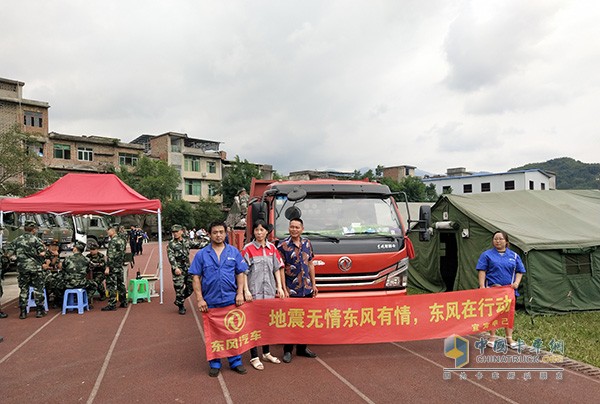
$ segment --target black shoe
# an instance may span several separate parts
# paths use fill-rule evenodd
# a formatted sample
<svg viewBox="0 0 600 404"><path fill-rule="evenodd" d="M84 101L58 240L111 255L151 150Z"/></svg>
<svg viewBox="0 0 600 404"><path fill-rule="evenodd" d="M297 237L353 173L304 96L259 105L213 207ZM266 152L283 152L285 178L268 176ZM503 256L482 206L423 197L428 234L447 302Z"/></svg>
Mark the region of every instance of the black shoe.
<svg viewBox="0 0 600 404"><path fill-rule="evenodd" d="M217 377L219 375L220 371L220 369L218 368L210 368L209 372L209 376L212 377Z"/></svg>
<svg viewBox="0 0 600 404"><path fill-rule="evenodd" d="M142 279L140 272L138 271L136 274L136 280L138 280Z"/></svg>
<svg viewBox="0 0 600 404"><path fill-rule="evenodd" d="M290 363L292 359L292 353L290 352L285 352L282 359L284 363Z"/></svg>
<svg viewBox="0 0 600 404"><path fill-rule="evenodd" d="M0 318L7 318L8 316L7 314L1 311L0 312Z"/></svg>
<svg viewBox="0 0 600 404"><path fill-rule="evenodd" d="M317 356L318 355L307 348L303 351L297 352L297 355L300 356L311 358L316 358Z"/></svg>
<svg viewBox="0 0 600 404"><path fill-rule="evenodd" d="M232 369L232 370L239 374L243 374L242 375L247 373L247 371L244 366L241 365L233 368Z"/></svg>
<svg viewBox="0 0 600 404"><path fill-rule="evenodd" d="M106 306L102 308L101 311L113 311L117 310L116 306Z"/></svg>
<svg viewBox="0 0 600 404"><path fill-rule="evenodd" d="M20 312L19 319L26 319L27 317L27 312L25 308L22 308Z"/></svg>
<svg viewBox="0 0 600 404"><path fill-rule="evenodd" d="M179 311L177 312L181 315L185 315L186 314L186 310L184 306L182 305L179 306Z"/></svg>
<svg viewBox="0 0 600 404"><path fill-rule="evenodd" d="M123 308L127 308L128 305L127 302L121 302L119 306L119 307Z"/></svg>
<svg viewBox="0 0 600 404"><path fill-rule="evenodd" d="M47 314L43 306L41 307L37 307L36 312L36 318L41 318L45 316Z"/></svg>

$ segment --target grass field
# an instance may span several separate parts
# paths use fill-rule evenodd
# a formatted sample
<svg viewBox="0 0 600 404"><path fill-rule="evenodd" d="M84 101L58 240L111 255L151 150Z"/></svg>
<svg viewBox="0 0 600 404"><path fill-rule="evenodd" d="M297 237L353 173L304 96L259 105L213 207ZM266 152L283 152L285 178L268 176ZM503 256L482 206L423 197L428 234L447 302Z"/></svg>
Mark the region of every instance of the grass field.
<svg viewBox="0 0 600 404"><path fill-rule="evenodd" d="M600 315L600 311L571 313L562 315L546 315L530 316L523 310L517 310L515 314L514 340L521 339L528 345L532 345L534 339L541 339L543 343L542 350L550 351L548 344L552 339L564 342L564 355L571 359L586 363L600 368ZM425 292L412 288L407 288L407 294L421 294ZM499 331L497 335L503 335L503 331Z"/></svg>
<svg viewBox="0 0 600 404"><path fill-rule="evenodd" d="M600 368L600 352L598 348L600 341L600 312L585 312L560 315L530 316L524 311L518 310L515 315L514 339L521 338L527 345L531 345L533 341L538 338L543 341L543 350L550 350L548 344L552 339L564 342L564 355L572 359L595 366Z"/></svg>

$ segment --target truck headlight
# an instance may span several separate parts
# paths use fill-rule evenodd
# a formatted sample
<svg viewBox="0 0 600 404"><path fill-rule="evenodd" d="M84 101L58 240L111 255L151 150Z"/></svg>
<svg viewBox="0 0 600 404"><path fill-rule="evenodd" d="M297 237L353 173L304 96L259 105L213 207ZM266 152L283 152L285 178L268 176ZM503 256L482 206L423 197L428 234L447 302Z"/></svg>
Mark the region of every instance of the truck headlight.
<svg viewBox="0 0 600 404"><path fill-rule="evenodd" d="M394 270L394 271L387 275L386 279L385 288L405 288L407 285L407 276L408 260L404 259L398 263L398 269Z"/></svg>

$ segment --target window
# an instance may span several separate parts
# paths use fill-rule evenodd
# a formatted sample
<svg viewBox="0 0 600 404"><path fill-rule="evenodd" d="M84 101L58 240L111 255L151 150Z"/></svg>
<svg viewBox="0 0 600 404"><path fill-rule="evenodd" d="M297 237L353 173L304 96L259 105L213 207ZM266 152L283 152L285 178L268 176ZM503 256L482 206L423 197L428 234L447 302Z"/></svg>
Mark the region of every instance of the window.
<svg viewBox="0 0 600 404"><path fill-rule="evenodd" d="M515 184L514 180L509 180L511 181L506 181L504 182L504 186L505 190L514 190L515 188Z"/></svg>
<svg viewBox="0 0 600 404"><path fill-rule="evenodd" d="M134 166L137 165L138 161L138 156L137 154L125 153L119 153L119 164L122 165Z"/></svg>
<svg viewBox="0 0 600 404"><path fill-rule="evenodd" d="M61 159L67 159L67 160L71 159L71 146L69 145L59 144L55 144L54 147L54 158Z"/></svg>
<svg viewBox="0 0 600 404"><path fill-rule="evenodd" d="M84 147L78 147L77 158L80 161L93 161L93 149Z"/></svg>
<svg viewBox="0 0 600 404"><path fill-rule="evenodd" d="M534 181L529 181L529 190L534 190Z"/></svg>
<svg viewBox="0 0 600 404"><path fill-rule="evenodd" d="M27 150L28 154L34 156L43 157L43 144L39 143L35 142L37 143L31 143L27 145Z"/></svg>
<svg viewBox="0 0 600 404"><path fill-rule="evenodd" d="M175 152L180 153L181 151L181 143L180 139L171 139L171 152Z"/></svg>
<svg viewBox="0 0 600 404"><path fill-rule="evenodd" d="M491 184L489 183L482 183L481 186L481 192L490 192L491 190Z"/></svg>
<svg viewBox="0 0 600 404"><path fill-rule="evenodd" d="M543 183L539 184L541 185L541 189L540 187L541 190L545 190L545 184Z"/></svg>
<svg viewBox="0 0 600 404"><path fill-rule="evenodd" d="M443 194L450 194L452 190L451 186L443 186L442 191Z"/></svg>
<svg viewBox="0 0 600 404"><path fill-rule="evenodd" d="M213 173L213 174L217 172L216 164L217 163L213 161L209 161L208 163L207 161L207 169L208 173Z"/></svg>
<svg viewBox="0 0 600 404"><path fill-rule="evenodd" d="M567 275L591 275L592 264L591 263L591 255L588 253L578 254L564 253L564 263Z"/></svg>
<svg viewBox="0 0 600 404"><path fill-rule="evenodd" d="M464 184L463 187L463 193L472 193L472 184Z"/></svg>
<svg viewBox="0 0 600 404"><path fill-rule="evenodd" d="M196 156L186 156L184 160L184 170L187 171L199 172L200 170L200 157Z"/></svg>
<svg viewBox="0 0 600 404"><path fill-rule="evenodd" d="M187 195L191 195L200 196L201 194L201 181L199 180L186 179L185 182L185 194Z"/></svg>
<svg viewBox="0 0 600 404"><path fill-rule="evenodd" d="M42 113L31 111L24 111L24 118L23 122L25 126L30 126L35 127L37 121L38 125L36 126L42 127L43 120L42 117Z"/></svg>
<svg viewBox="0 0 600 404"><path fill-rule="evenodd" d="M208 193L209 197L213 197L217 195L218 193L218 184L212 183L211 182L208 186Z"/></svg>

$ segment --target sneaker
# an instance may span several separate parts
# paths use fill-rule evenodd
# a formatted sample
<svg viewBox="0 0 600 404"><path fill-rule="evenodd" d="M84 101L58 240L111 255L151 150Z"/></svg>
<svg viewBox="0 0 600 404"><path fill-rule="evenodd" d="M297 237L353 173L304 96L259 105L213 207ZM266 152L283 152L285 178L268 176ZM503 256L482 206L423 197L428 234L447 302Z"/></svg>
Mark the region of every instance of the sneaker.
<svg viewBox="0 0 600 404"><path fill-rule="evenodd" d="M209 376L212 377L217 377L219 375L220 371L220 369L218 368L210 368L209 372Z"/></svg>
<svg viewBox="0 0 600 404"><path fill-rule="evenodd" d="M244 366L241 365L233 368L232 369L232 370L239 374L243 374L242 375L247 373L247 371Z"/></svg>
<svg viewBox="0 0 600 404"><path fill-rule="evenodd" d="M0 312L0 318L7 318L8 316L7 314L1 311Z"/></svg>
<svg viewBox="0 0 600 404"><path fill-rule="evenodd" d="M290 363L292 359L292 355L291 352L285 352L282 359L284 363Z"/></svg>
<svg viewBox="0 0 600 404"><path fill-rule="evenodd" d="M180 315L184 315L186 314L186 310L184 306L180 304L178 312Z"/></svg>
<svg viewBox="0 0 600 404"><path fill-rule="evenodd" d="M101 311L115 311L117 310L116 306L106 306L102 308Z"/></svg>
<svg viewBox="0 0 600 404"><path fill-rule="evenodd" d="M123 308L127 308L128 305L126 301L122 302L121 302L119 307Z"/></svg>

